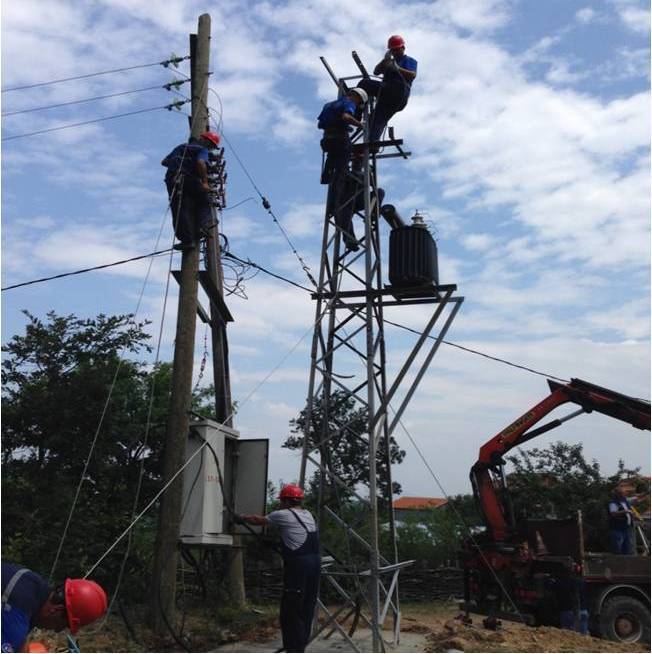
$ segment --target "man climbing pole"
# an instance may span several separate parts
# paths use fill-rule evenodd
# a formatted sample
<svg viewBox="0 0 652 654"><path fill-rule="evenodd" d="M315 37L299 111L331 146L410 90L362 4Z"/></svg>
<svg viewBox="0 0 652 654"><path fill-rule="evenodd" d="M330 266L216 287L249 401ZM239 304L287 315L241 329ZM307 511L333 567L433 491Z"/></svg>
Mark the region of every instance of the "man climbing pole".
<svg viewBox="0 0 652 654"><path fill-rule="evenodd" d="M255 525L273 525L279 528L281 535L284 566L283 591L280 609L280 618L284 651L289 652L304 652L310 637L319 587L320 565L319 540L315 520L308 510L301 508L304 492L298 485L287 485L282 488L279 496L281 508L264 516L248 515L235 517L241 521Z"/></svg>
<svg viewBox="0 0 652 654"><path fill-rule="evenodd" d="M355 116L368 100L368 94L361 88L356 87L348 91L346 95L334 101L325 104L318 118L318 128L323 130L324 134L321 140L321 147L326 156L321 177L321 184L329 184L329 190L327 204L328 212L339 218L342 210L341 203L346 183L346 174L351 156L351 142L349 133L352 125L361 129L363 123ZM337 224L344 232L344 237L347 247L353 250L358 248L357 241L351 229L351 220L336 220Z"/></svg>
<svg viewBox="0 0 652 654"><path fill-rule="evenodd" d="M387 50L384 57L376 66L374 70L374 75L383 75L382 81L366 79L361 80L360 85L371 96L377 98L376 106L371 118L370 131L370 142L374 142L380 139L387 124L394 114L404 109L409 99L412 84L417 75L417 61L405 54L405 41L401 35L393 35L388 38Z"/></svg>
<svg viewBox="0 0 652 654"><path fill-rule="evenodd" d="M220 142L220 136L212 132L204 132L197 142L183 143L174 148L160 163L167 168L165 180L169 198L175 235L180 242L174 249L191 249L196 247L199 234L207 236L212 225L212 217L209 195L211 189L208 183L208 172L207 165L209 158L208 150L217 147ZM199 225L195 224L194 215L198 216Z"/></svg>
<svg viewBox="0 0 652 654"><path fill-rule="evenodd" d="M39 575L22 566L7 562L2 562L1 574L2 596L2 652L17 652L23 650L29 633L34 627L59 631L68 628L73 635L82 627L95 621L104 615L107 609L107 596L101 586L95 582L84 579L66 579L61 587L53 588Z"/></svg>

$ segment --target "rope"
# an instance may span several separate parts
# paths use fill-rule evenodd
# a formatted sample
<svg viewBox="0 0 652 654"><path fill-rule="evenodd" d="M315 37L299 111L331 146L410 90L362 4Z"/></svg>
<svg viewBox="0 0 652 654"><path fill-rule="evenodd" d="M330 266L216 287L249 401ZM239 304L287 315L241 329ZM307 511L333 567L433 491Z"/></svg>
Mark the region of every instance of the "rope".
<svg viewBox="0 0 652 654"><path fill-rule="evenodd" d="M200 446L172 476L155 495L152 499L104 553L88 570L83 577L86 578L90 575L117 545L149 510L166 490L192 461L197 456L201 453L206 445L206 441L205 444ZM321 319L328 308L330 308L328 302L324 311L318 318L301 336L298 340L263 379L252 388L239 405L239 409L246 404L257 392L276 372L303 342L308 334L314 329L314 325ZM234 415L233 409L230 414L226 417L225 423Z"/></svg>
<svg viewBox="0 0 652 654"><path fill-rule="evenodd" d="M105 416L117 381L118 375L124 361L123 356L128 345L126 342L119 355L119 360L100 419L98 426L93 438L89 452L75 494L73 501L55 557L49 576L51 582L68 532L68 531L92 455L94 451ZM142 286L134 314L134 318L138 313L153 264L153 258L150 258L148 269ZM162 218L155 245L158 246L163 231L165 218L171 207L171 197ZM183 179L180 175L181 165L175 179L175 187L180 178L183 184ZM166 302L170 278L169 271L166 286ZM187 143L184 149L181 163L183 163L187 150ZM170 259L170 269L171 267L172 253ZM204 87L207 83L207 78L204 82ZM149 430L149 416L147 425ZM150 397L150 410L152 400Z"/></svg>
<svg viewBox="0 0 652 654"><path fill-rule="evenodd" d="M507 599L514 609L519 618L523 624L527 624L526 620L508 591L500 579L496 571L492 568L479 545L466 521L454 504L450 503L450 498L437 476L410 433L403 423L399 418L399 423L430 474L433 478L438 487L453 510L459 522L466 531L474 544L483 561L501 589ZM390 409L395 413L393 408L390 404ZM536 635L532 634L536 642Z"/></svg>

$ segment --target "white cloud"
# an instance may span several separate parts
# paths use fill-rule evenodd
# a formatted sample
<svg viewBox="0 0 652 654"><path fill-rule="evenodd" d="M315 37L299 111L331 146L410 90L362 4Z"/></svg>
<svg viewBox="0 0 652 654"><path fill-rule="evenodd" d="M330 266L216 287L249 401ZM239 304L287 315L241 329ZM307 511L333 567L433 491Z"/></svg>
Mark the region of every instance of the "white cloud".
<svg viewBox="0 0 652 654"><path fill-rule="evenodd" d="M576 12L575 16L578 22L585 24L591 23L595 21L598 15L595 9L587 6L581 9Z"/></svg>
<svg viewBox="0 0 652 654"><path fill-rule="evenodd" d="M647 34L650 30L650 11L649 7L644 7L644 3L642 3L637 0L612 0L618 15L623 24L629 29L640 34Z"/></svg>
<svg viewBox="0 0 652 654"><path fill-rule="evenodd" d="M319 151L314 119L322 102L334 98L335 88L318 58L323 54L339 76L356 72L349 52L355 48L369 68L382 56L387 36L400 31L420 66L408 107L390 121L413 154L410 160L380 162L379 181L406 220L416 208L436 223L442 282L457 283L466 300L448 338L558 376L579 376L640 396L649 382L649 290L649 149L648 47L618 40L612 60L603 66L560 56L569 26L550 32L519 56L509 33L510 21L522 20L528 5L496 0L441 0L437 3L329 0L244 3L230 0L213 7L213 88L223 101L225 130L264 193L275 194L275 211L317 277L325 188L318 185ZM149 134L150 117L51 133L47 139L25 139L3 147L3 266L20 278L101 263L146 251L162 223L166 242L171 236L159 160L185 134L185 118L165 113L166 123ZM3 6L3 54L6 61L24 61L26 65L6 67L3 85L43 81L90 71L163 59L171 48L184 55L202 3L174 0L145 5L124 0L104 0L89 10L85 4L28 0ZM236 416L242 434L270 435L276 457L270 474L293 477L299 462L279 445L305 398L314 305L307 293L261 274L246 283L249 299L227 299L236 322L229 328L235 397L245 397L293 347L297 348ZM523 371L443 346L405 418L430 459L437 457L445 484L457 492L469 490L464 479L481 443L544 395L546 382ZM268 215L249 203L222 215L234 254L248 257L308 286L296 258ZM168 72L156 67L33 90L15 100L17 108L60 102L148 85L153 77L167 82ZM120 275L114 297L99 297L87 310L135 303L145 263L96 273L101 280ZM159 258L141 312L159 323L167 261ZM430 482L413 452L396 473L408 492L428 494ZM84 106L38 120L43 127L103 115L101 107ZM230 195L240 200L253 192L228 147ZM625 26L643 33L642 3L614 3ZM387 330L387 345L393 371L407 346L405 338ZM597 422L594 451L607 461L614 458L606 428ZM107 113L142 107L147 99L137 94L103 106ZM572 29L604 19L591 5L577 11ZM423 328L425 311L387 313L388 317ZM175 301L169 298L163 342L169 347L174 338ZM601 95L600 82L627 79L616 99ZM25 120L6 120L7 133L23 128ZM67 309L67 298L53 292L52 301ZM341 365L359 370L359 362L342 358ZM26 194L24 179L35 180Z"/></svg>
<svg viewBox="0 0 652 654"><path fill-rule="evenodd" d="M478 233L476 234L470 234L462 238L462 242L464 247L472 251L477 251L481 252L489 250L495 242L495 238L488 234L482 234Z"/></svg>

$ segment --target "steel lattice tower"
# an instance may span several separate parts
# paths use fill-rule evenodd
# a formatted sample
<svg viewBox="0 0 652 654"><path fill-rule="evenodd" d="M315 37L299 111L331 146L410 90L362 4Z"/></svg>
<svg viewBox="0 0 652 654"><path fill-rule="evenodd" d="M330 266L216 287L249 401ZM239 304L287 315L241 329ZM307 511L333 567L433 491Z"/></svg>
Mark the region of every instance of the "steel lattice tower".
<svg viewBox="0 0 652 654"><path fill-rule="evenodd" d="M360 620L372 630L373 652L386 650L382 627L388 615L393 616L393 642L397 645L401 629L397 574L412 561L399 562L392 499L391 436L462 303L463 297L452 297L456 285L405 287L383 286L379 221L383 193L378 190L377 171L379 159L408 158L410 153L402 150L402 140L391 138L368 147L370 106L364 107L364 129L353 136L353 158L340 194L330 187L325 216L318 287L312 298L316 300L316 314L313 338L300 479L302 487L318 478L319 498L318 519L322 542L322 588L319 606L327 619L313 634L338 632L355 651L360 651L351 638ZM434 312L391 385L387 380L384 307L434 304ZM368 477L353 489L342 477L332 454L344 438L353 443L368 465ZM339 212L345 209L364 220L364 236L357 240L358 251L349 249L351 234L345 234ZM369 76L354 51L353 58L362 75L338 79L322 57L324 65L341 92L345 90L347 81ZM401 399L399 407L394 414L390 404L408 373L415 375ZM429 350L424 346L440 317L447 316ZM355 418L346 423L341 421L340 404L348 407ZM414 373L416 356L425 351L425 355ZM331 612L333 596L337 597L341 606ZM375 154L379 148L388 149L387 153ZM357 501L353 515L351 500Z"/></svg>

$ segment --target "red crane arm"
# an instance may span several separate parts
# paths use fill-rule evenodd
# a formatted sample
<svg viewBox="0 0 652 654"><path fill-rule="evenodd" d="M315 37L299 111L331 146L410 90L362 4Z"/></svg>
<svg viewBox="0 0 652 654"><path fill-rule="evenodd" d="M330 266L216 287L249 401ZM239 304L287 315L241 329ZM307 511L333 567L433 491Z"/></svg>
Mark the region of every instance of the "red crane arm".
<svg viewBox="0 0 652 654"><path fill-rule="evenodd" d="M570 383L564 384L548 381L551 391L550 395L529 410L487 442L480 449L478 460L471 469L471 477L477 502L494 540L503 541L507 539L511 531L509 520L504 507L498 497L490 471L504 464L503 455L515 447L559 425L564 421L581 413L596 411L630 424L636 428L650 430L650 402L631 397L573 378ZM553 410L566 402L572 402L582 407L579 411L563 419L554 420L532 431L527 431Z"/></svg>

